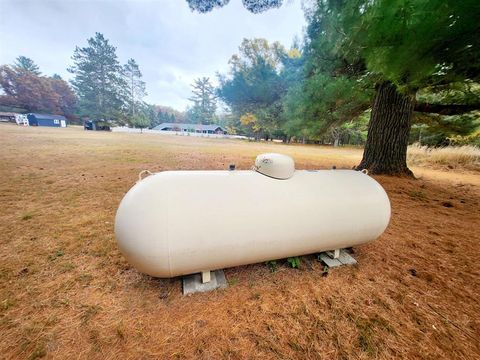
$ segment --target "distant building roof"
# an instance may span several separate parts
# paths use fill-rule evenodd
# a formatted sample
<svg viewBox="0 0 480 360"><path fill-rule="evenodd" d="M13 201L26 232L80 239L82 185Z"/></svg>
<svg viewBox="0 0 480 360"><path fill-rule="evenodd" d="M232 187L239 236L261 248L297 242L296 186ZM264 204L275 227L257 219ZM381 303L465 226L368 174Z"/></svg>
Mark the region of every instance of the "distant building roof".
<svg viewBox="0 0 480 360"><path fill-rule="evenodd" d="M45 114L34 113L30 113L27 115L32 115L36 117L37 118L43 119L54 120L58 119L61 120L66 120L66 118L65 117L61 115Z"/></svg>
<svg viewBox="0 0 480 360"><path fill-rule="evenodd" d="M169 128L177 128L181 131L188 130L196 130L203 131L201 130L211 131L215 131L219 129L221 129L221 131L226 131L224 128L219 125L213 124L209 125L197 124L175 123L162 123L152 129L157 130L161 130Z"/></svg>

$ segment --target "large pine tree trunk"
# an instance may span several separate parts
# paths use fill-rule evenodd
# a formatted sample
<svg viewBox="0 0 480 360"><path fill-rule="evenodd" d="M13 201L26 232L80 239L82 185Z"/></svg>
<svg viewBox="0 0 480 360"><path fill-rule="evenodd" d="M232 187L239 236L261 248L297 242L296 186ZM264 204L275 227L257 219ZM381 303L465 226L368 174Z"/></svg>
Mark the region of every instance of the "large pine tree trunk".
<svg viewBox="0 0 480 360"><path fill-rule="evenodd" d="M408 141L411 122L415 101L415 96L400 94L394 85L388 82L377 85L377 87L370 119L367 139L362 161L357 167L358 170L367 169L373 174L381 174L413 176L413 173L408 169L406 161Z"/></svg>

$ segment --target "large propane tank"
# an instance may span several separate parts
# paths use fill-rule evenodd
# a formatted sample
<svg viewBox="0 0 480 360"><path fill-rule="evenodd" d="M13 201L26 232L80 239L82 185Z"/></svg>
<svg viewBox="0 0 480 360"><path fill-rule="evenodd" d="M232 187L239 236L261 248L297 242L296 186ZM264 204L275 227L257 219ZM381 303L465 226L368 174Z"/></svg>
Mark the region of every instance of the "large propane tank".
<svg viewBox="0 0 480 360"><path fill-rule="evenodd" d="M121 202L116 215L115 232L119 247L126 259L141 272L157 277L171 277L188 274L349 247L372 241L382 234L390 220L390 203L387 195L379 183L363 172L351 170L295 170L293 160L286 155L274 154L263 154L258 156L252 171L167 171L154 174L140 181L130 189Z"/></svg>

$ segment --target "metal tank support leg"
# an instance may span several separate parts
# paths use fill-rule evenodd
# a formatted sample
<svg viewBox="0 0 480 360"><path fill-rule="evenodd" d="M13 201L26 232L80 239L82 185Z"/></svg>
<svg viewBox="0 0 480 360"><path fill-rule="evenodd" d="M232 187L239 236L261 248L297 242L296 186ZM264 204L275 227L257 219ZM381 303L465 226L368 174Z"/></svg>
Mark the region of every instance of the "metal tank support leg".
<svg viewBox="0 0 480 360"><path fill-rule="evenodd" d="M211 281L211 275L210 271L204 271L201 273L202 277L202 282L203 284L207 283Z"/></svg>

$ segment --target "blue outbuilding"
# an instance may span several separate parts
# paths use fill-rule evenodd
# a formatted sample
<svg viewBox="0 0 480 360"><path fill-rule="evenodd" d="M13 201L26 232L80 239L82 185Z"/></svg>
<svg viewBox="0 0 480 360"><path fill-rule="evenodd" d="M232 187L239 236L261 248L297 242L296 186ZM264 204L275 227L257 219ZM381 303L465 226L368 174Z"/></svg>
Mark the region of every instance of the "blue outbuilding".
<svg viewBox="0 0 480 360"><path fill-rule="evenodd" d="M60 115L43 114L33 113L29 113L27 116L29 126L38 126L61 127L67 127L67 120L64 116Z"/></svg>

